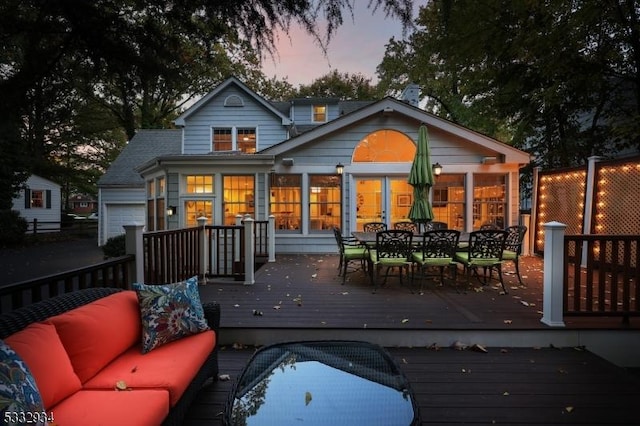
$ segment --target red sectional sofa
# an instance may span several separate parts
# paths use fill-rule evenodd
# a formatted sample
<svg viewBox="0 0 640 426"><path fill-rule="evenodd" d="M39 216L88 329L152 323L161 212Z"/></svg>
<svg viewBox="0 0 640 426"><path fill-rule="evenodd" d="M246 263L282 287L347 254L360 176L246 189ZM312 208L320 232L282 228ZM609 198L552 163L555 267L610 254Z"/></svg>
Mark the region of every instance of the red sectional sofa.
<svg viewBox="0 0 640 426"><path fill-rule="evenodd" d="M79 425L179 425L204 382L210 378L216 379L218 374L217 346L220 312L218 304L204 304L204 314L210 329L163 345L145 354L141 350L141 319L137 297L135 291L101 288L94 288L61 295L0 315L0 338L22 358L29 368L37 385L45 411L52 414L56 426Z"/></svg>

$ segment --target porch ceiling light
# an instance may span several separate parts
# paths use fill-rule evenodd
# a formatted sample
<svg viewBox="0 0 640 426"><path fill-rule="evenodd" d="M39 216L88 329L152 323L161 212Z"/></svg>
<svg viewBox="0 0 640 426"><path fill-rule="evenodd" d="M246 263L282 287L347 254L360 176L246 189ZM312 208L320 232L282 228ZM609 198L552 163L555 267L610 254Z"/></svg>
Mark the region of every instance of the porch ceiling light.
<svg viewBox="0 0 640 426"><path fill-rule="evenodd" d="M439 176L442 172L443 167L437 161L432 167L433 172L435 176Z"/></svg>
<svg viewBox="0 0 640 426"><path fill-rule="evenodd" d="M343 174L344 170L344 165L341 163L339 163L335 166L336 174L341 175Z"/></svg>

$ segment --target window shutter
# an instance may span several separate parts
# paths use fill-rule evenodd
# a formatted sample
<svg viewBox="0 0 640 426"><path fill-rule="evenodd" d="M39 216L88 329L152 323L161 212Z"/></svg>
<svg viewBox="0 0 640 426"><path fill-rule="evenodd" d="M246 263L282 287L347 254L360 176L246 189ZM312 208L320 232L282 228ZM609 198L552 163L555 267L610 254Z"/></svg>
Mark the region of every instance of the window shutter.
<svg viewBox="0 0 640 426"><path fill-rule="evenodd" d="M25 206L24 204L25 209L30 209L31 207L31 190L28 188L26 188L25 191Z"/></svg>
<svg viewBox="0 0 640 426"><path fill-rule="evenodd" d="M46 190L46 196L45 194L46 200L46 207L47 209L51 209L51 199L52 191L50 190Z"/></svg>

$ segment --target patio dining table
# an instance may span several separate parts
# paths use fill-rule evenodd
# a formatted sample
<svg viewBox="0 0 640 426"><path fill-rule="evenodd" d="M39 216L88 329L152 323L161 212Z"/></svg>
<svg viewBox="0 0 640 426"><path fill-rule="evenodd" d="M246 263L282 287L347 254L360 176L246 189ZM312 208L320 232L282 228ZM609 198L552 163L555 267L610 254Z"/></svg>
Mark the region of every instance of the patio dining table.
<svg viewBox="0 0 640 426"><path fill-rule="evenodd" d="M359 243L364 245L373 246L376 244L376 232L353 231L352 235ZM470 233L466 232L461 232L459 240L459 244L464 242L465 246L468 245L469 237ZM422 240L422 233L414 233L413 240L414 244L419 244Z"/></svg>

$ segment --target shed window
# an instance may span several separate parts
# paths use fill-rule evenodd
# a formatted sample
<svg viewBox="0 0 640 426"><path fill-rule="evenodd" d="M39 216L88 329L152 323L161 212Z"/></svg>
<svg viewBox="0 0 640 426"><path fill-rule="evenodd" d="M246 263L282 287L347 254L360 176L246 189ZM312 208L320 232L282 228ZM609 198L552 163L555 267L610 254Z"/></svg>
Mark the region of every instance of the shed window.
<svg viewBox="0 0 640 426"><path fill-rule="evenodd" d="M44 191L42 190L32 190L31 193L31 208L44 208Z"/></svg>

